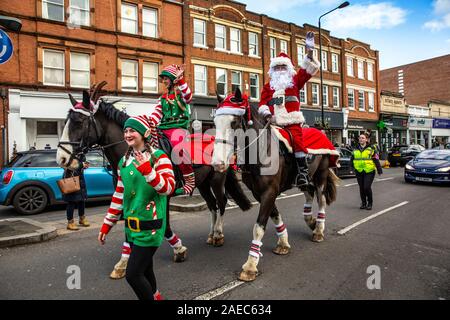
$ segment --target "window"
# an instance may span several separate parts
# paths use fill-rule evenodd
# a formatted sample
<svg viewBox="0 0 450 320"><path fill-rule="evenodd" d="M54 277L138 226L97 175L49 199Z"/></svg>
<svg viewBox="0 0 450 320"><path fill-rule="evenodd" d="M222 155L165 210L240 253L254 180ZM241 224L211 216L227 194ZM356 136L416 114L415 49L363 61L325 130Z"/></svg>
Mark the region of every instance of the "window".
<svg viewBox="0 0 450 320"><path fill-rule="evenodd" d="M282 52L286 54L288 54L288 48L287 41L283 40L280 40L280 52Z"/></svg>
<svg viewBox="0 0 450 320"><path fill-rule="evenodd" d="M367 76L368 80L372 81L374 80L373 73L373 65L372 63L368 63L367 66Z"/></svg>
<svg viewBox="0 0 450 320"><path fill-rule="evenodd" d="M70 9L70 15L69 22L74 25L80 25L89 26L90 24L90 9L89 0L70 0L69 11Z"/></svg>
<svg viewBox="0 0 450 320"><path fill-rule="evenodd" d="M354 90L352 89L348 89L348 107L350 110L354 110L355 106L354 101Z"/></svg>
<svg viewBox="0 0 450 320"><path fill-rule="evenodd" d="M312 84L312 104L314 105L318 105L319 103L319 85L317 84Z"/></svg>
<svg viewBox="0 0 450 320"><path fill-rule="evenodd" d="M218 94L224 96L227 94L227 71L224 69L216 69L216 84L217 88L216 89Z"/></svg>
<svg viewBox="0 0 450 320"><path fill-rule="evenodd" d="M258 35L257 33L249 32L249 55L252 56L259 56L259 42Z"/></svg>
<svg viewBox="0 0 450 320"><path fill-rule="evenodd" d="M298 66L299 64L300 66L303 61L306 54L305 53L305 46L301 45L297 45L297 50Z"/></svg>
<svg viewBox="0 0 450 320"><path fill-rule="evenodd" d="M272 58L276 57L277 53L276 44L276 39L271 37L270 40L270 58Z"/></svg>
<svg viewBox="0 0 450 320"><path fill-rule="evenodd" d="M313 56L316 60L320 60L318 58L318 51L319 53L318 49L313 49Z"/></svg>
<svg viewBox="0 0 450 320"><path fill-rule="evenodd" d="M154 93L158 92L158 64L156 63L144 62L143 65L143 92Z"/></svg>
<svg viewBox="0 0 450 320"><path fill-rule="evenodd" d="M368 94L368 98L369 112L373 112L375 111L374 98L374 94L373 92L369 92Z"/></svg>
<svg viewBox="0 0 450 320"><path fill-rule="evenodd" d="M201 46L206 47L206 25L205 21L196 19L195 18L193 22L194 24L194 45L197 46Z"/></svg>
<svg viewBox="0 0 450 320"><path fill-rule="evenodd" d="M328 69L328 58L327 53L326 51L322 51L322 60L321 58L322 69L323 71L327 71Z"/></svg>
<svg viewBox="0 0 450 320"><path fill-rule="evenodd" d="M226 50L226 27L222 25L216 24L215 27L215 48L218 49Z"/></svg>
<svg viewBox="0 0 450 320"><path fill-rule="evenodd" d="M365 111L365 105L364 92L362 91L358 91L358 102L359 110L361 111Z"/></svg>
<svg viewBox="0 0 450 320"><path fill-rule="evenodd" d="M137 6L128 4L122 3L121 10L121 31L126 33L137 34L138 30L137 15Z"/></svg>
<svg viewBox="0 0 450 320"><path fill-rule="evenodd" d="M349 57L347 57L347 75L353 77L354 77L354 73L353 58Z"/></svg>
<svg viewBox="0 0 450 320"><path fill-rule="evenodd" d="M146 36L156 38L158 37L158 11L155 9L148 8L144 8L143 11L143 35Z"/></svg>
<svg viewBox="0 0 450 320"><path fill-rule="evenodd" d="M339 57L338 55L333 53L332 56L332 72L334 73L338 73L339 71Z"/></svg>
<svg viewBox="0 0 450 320"><path fill-rule="evenodd" d="M333 108L339 108L339 88L337 87L333 87Z"/></svg>
<svg viewBox="0 0 450 320"><path fill-rule="evenodd" d="M362 61L358 61L358 78L360 79L364 79L364 62Z"/></svg>
<svg viewBox="0 0 450 320"><path fill-rule="evenodd" d="M250 74L250 97L254 99L259 99L259 78L258 74Z"/></svg>
<svg viewBox="0 0 450 320"><path fill-rule="evenodd" d="M230 51L236 53L240 53L241 51L241 44L240 31L239 29L231 28L230 29Z"/></svg>
<svg viewBox="0 0 450 320"><path fill-rule="evenodd" d="M323 97L323 104L324 106L328 106L328 86L324 85L323 84L323 89L322 93Z"/></svg>
<svg viewBox="0 0 450 320"><path fill-rule="evenodd" d="M90 54L74 53L71 52L70 57L70 84L72 87L89 88L90 86Z"/></svg>
<svg viewBox="0 0 450 320"><path fill-rule="evenodd" d="M58 122L56 121L36 121L36 134L37 136L41 136L58 135Z"/></svg>
<svg viewBox="0 0 450 320"><path fill-rule="evenodd" d="M195 79L195 94L202 95L207 95L207 76L206 74L207 70L206 66L199 65L195 65L194 67Z"/></svg>
<svg viewBox="0 0 450 320"><path fill-rule="evenodd" d="M138 62L133 60L122 60L122 86L121 86L123 91L130 91L134 92L138 91Z"/></svg>
<svg viewBox="0 0 450 320"><path fill-rule="evenodd" d="M43 77L44 85L64 86L65 82L65 75L64 56L64 52L62 51L44 50L43 59Z"/></svg>
<svg viewBox="0 0 450 320"><path fill-rule="evenodd" d="M300 89L299 95L300 99L300 103L302 103L306 104L307 102L307 98L306 83L302 89Z"/></svg>
<svg viewBox="0 0 450 320"><path fill-rule="evenodd" d="M42 3L42 16L43 18L57 21L64 21L64 0L43 0Z"/></svg>
<svg viewBox="0 0 450 320"><path fill-rule="evenodd" d="M232 76L232 92L235 92L236 88L239 88L242 92L242 85L241 87L242 81L242 76L241 72L237 71L233 71L231 72Z"/></svg>

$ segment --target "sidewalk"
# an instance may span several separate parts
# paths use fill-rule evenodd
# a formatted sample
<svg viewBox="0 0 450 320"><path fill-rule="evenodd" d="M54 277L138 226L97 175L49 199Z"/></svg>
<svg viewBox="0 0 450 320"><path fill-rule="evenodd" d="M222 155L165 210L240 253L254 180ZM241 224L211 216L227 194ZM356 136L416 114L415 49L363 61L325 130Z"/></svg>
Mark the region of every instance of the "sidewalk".
<svg viewBox="0 0 450 320"><path fill-rule="evenodd" d="M25 218L10 218L8 219L0 220L0 248L33 243L46 241L55 238L57 235L57 231L55 227Z"/></svg>

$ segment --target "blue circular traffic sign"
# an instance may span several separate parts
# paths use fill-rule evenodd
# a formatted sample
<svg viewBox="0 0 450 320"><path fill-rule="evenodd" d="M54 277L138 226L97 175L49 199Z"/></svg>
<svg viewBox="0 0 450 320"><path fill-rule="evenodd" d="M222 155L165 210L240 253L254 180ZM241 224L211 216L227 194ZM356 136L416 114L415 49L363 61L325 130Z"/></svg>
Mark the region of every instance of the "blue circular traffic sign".
<svg viewBox="0 0 450 320"><path fill-rule="evenodd" d="M4 31L0 29L0 64L6 63L11 57L13 54L13 45L11 40L8 35Z"/></svg>

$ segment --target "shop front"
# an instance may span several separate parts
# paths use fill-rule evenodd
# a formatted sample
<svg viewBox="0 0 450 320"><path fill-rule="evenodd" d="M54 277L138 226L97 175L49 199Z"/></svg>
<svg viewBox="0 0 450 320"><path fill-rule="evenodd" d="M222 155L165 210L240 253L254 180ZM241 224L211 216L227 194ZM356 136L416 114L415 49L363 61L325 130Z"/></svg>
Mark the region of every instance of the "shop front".
<svg viewBox="0 0 450 320"><path fill-rule="evenodd" d="M432 135L432 147L443 147L450 143L450 119L435 118L434 120L433 118Z"/></svg>
<svg viewBox="0 0 450 320"><path fill-rule="evenodd" d="M410 116L408 120L408 139L409 144L416 144L421 145L426 148L431 148L432 144L432 123L433 125L432 119L419 117Z"/></svg>
<svg viewBox="0 0 450 320"><path fill-rule="evenodd" d="M333 144L341 145L344 141L343 142L343 137L344 121L343 112L334 112L324 111L324 120L327 136ZM320 126L322 121L321 110L302 109L303 115L305 119L306 124L310 127L315 127Z"/></svg>
<svg viewBox="0 0 450 320"><path fill-rule="evenodd" d="M378 125L380 137L380 145L381 151L386 152L395 145L407 144L408 118L407 116L397 116L386 114L381 114L380 119Z"/></svg>
<svg viewBox="0 0 450 320"><path fill-rule="evenodd" d="M350 120L349 118L347 127L348 133L348 144L353 147L357 146L359 140L359 136L364 133L370 131L371 133L370 142L371 144L378 143L379 139L378 140L377 121L372 121Z"/></svg>

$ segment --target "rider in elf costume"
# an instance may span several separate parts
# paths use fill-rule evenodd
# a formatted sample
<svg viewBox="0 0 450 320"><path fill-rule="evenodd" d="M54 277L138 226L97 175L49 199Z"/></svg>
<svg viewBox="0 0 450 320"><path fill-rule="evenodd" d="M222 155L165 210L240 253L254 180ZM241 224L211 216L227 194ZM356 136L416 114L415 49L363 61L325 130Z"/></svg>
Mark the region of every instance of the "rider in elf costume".
<svg viewBox="0 0 450 320"><path fill-rule="evenodd" d="M160 98L159 103L150 117L152 129L152 145L158 147L158 138L156 130L158 128L170 141L172 146L176 151L176 146L184 140L189 134L188 128L190 123L190 103L192 99L192 94L190 89L184 78L184 68L175 64L165 67L159 76L167 90ZM192 194L195 187L195 177L189 154L186 150L182 149L172 153L178 158L176 160L172 154L172 159L179 167L183 175L185 183L183 187L175 190L175 195L188 194Z"/></svg>

